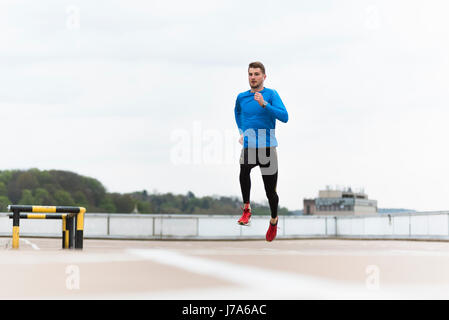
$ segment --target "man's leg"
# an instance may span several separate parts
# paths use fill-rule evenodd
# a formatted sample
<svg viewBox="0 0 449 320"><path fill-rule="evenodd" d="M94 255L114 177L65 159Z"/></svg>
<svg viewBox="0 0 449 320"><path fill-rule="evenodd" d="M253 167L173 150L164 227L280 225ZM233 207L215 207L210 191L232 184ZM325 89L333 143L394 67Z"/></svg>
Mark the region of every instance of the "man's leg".
<svg viewBox="0 0 449 320"><path fill-rule="evenodd" d="M260 166L265 189L266 195L270 206L271 216L270 222L268 230L266 234L266 240L270 242L276 238L277 230L278 217L277 215L279 199L276 189L277 185L278 170L277 155L276 148L266 148L266 152L265 156L269 159L268 164L265 160L265 164L261 164Z"/></svg>
<svg viewBox="0 0 449 320"><path fill-rule="evenodd" d="M252 169L257 165L255 157L256 157L255 149L243 148L241 153L240 160L240 173L239 177L242 195L243 200L244 204L249 203L250 201L250 195L251 183L250 174Z"/></svg>
<svg viewBox="0 0 449 320"><path fill-rule="evenodd" d="M277 215L279 199L276 189L277 185L278 171L278 167L277 152L275 146L270 148L266 148L263 153L259 153L259 161L261 162L260 167L264 184L266 195L270 206L271 216L271 222L275 223L277 220ZM260 158L264 157L264 159Z"/></svg>
<svg viewBox="0 0 449 320"><path fill-rule="evenodd" d="M239 177L242 195L243 202L244 204L242 217L238 221L239 224L246 225L248 224L251 216L250 199L251 181L250 176L251 170L257 165L251 163L248 159L248 149L242 149L242 153L240 159L240 173Z"/></svg>
<svg viewBox="0 0 449 320"><path fill-rule="evenodd" d="M276 222L274 220L277 216L279 199L278 195L276 191L278 172L274 173L276 174L270 175L262 175L263 180L265 188L266 195L268 199L269 204L271 213L272 222Z"/></svg>
<svg viewBox="0 0 449 320"><path fill-rule="evenodd" d="M243 202L245 204L250 202L250 198L251 182L250 173L253 166L246 164L241 164L240 167L240 175L239 177Z"/></svg>
<svg viewBox="0 0 449 320"><path fill-rule="evenodd" d="M279 198L276 191L277 178L278 172L272 175L262 175L263 179L266 193L270 206L271 216L269 227L266 234L266 240L269 242L273 241L276 238L277 232L278 215L277 214L278 208Z"/></svg>

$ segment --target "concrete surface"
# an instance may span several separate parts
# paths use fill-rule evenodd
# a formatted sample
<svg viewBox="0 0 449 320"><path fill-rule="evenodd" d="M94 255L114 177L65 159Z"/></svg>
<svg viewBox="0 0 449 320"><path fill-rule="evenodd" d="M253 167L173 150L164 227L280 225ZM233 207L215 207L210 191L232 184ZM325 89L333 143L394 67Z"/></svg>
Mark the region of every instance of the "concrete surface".
<svg viewBox="0 0 449 320"><path fill-rule="evenodd" d="M325 239L293 240L276 240L271 243L259 240L247 241L174 241L100 240L86 239L84 243L85 249L81 251L61 250L59 239L34 238L21 238L19 250L10 249L10 238L0 238L0 299L325 299L449 299L449 242L374 240L329 240Z"/></svg>

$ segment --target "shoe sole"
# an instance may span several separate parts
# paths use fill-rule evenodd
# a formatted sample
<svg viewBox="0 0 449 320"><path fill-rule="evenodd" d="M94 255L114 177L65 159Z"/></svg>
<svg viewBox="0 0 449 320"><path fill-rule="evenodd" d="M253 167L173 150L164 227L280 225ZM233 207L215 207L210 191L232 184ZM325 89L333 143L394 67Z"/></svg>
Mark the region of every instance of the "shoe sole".
<svg viewBox="0 0 449 320"><path fill-rule="evenodd" d="M246 224L239 222L236 223L242 226L250 226L250 222L246 223Z"/></svg>

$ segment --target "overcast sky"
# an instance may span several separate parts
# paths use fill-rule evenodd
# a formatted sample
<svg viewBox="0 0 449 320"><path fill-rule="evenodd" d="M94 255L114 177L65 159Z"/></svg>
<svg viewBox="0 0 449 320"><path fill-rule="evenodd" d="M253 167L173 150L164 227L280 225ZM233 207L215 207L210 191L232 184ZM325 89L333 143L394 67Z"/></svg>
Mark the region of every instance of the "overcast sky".
<svg viewBox="0 0 449 320"><path fill-rule="evenodd" d="M278 191L281 205L293 210L302 209L302 198L315 197L326 185L362 188L381 207L408 208L423 211L449 209L449 154L447 140L449 136L449 26L447 1L237 1L192 0L188 1L25 1L11 0L0 3L0 170L37 168L67 170L99 179L110 192L150 191L184 193L190 190L198 196L213 195L240 196L238 156L240 148L234 116L236 94L248 90L247 65L253 61L263 61L267 70L266 87L277 89L289 113L289 123L277 122L279 169ZM252 200L263 202L265 198L260 172L257 167L252 174Z"/></svg>

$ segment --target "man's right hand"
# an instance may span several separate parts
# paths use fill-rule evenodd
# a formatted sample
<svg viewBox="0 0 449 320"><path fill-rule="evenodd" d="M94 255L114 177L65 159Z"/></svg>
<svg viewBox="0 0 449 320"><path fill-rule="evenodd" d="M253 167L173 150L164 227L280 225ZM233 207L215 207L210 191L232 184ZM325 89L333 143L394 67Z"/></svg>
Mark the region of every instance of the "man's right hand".
<svg viewBox="0 0 449 320"><path fill-rule="evenodd" d="M243 135L243 133L240 137L239 142L242 146L243 144L243 139L244 141Z"/></svg>

